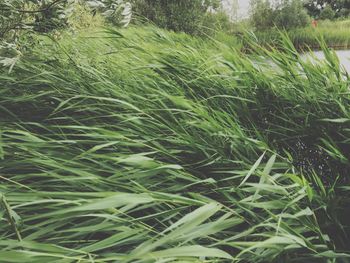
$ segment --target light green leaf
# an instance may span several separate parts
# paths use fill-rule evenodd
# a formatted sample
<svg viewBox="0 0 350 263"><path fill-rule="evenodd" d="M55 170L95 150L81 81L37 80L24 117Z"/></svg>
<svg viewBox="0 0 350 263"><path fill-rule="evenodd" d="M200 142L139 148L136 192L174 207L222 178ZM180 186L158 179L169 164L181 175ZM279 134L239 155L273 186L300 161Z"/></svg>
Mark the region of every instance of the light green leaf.
<svg viewBox="0 0 350 263"><path fill-rule="evenodd" d="M192 245L194 246L186 246L173 248L154 252L146 254L143 259L152 259L167 258L190 257L211 258L232 259L232 256L225 252L219 249L213 248L207 248L202 246L196 245Z"/></svg>

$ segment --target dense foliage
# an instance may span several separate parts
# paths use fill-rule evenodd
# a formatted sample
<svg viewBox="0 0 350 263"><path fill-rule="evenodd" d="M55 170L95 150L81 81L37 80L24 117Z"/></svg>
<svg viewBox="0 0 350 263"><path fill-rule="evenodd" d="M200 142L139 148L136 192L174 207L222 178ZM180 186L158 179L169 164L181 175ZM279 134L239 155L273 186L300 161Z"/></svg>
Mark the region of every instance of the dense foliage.
<svg viewBox="0 0 350 263"><path fill-rule="evenodd" d="M305 27L309 22L309 17L304 9L302 2L299 0L285 0L281 1L277 4L268 0L251 0L251 18L253 26L257 29L261 30L265 30L274 27L289 29L301 27Z"/></svg>
<svg viewBox="0 0 350 263"><path fill-rule="evenodd" d="M105 21L110 22L114 25L127 26L131 20L132 11L130 2L119 0L93 0L89 1L79 0L44 0L40 1L34 0L17 0L13 1L5 0L0 0L0 65L7 67L11 70L21 56L23 51L30 49L34 43L31 41L32 37L26 33L46 33L66 28L73 29L78 24L83 24L84 14L89 13L96 15L98 11L105 19ZM26 38L26 41L21 41L22 45L19 45L19 37ZM61 34L57 31L52 35L55 37Z"/></svg>
<svg viewBox="0 0 350 263"><path fill-rule="evenodd" d="M219 0L194 0L190 1L186 0L134 0L134 9L136 14L152 22L159 27L175 31L182 31L191 34L198 34L204 31L204 26L207 25L206 20L208 15L208 11L217 9L219 6Z"/></svg>
<svg viewBox="0 0 350 263"><path fill-rule="evenodd" d="M278 50L266 50L250 41L251 48L258 56L250 57L223 43L195 38L151 28L131 28L121 31L111 29L100 37L94 32L73 37L67 35L57 44L39 36L42 44L21 60L9 75L5 69L0 74L0 258L22 263L73 262L264 262L333 262L350 263L349 245L350 227L347 214L350 203L349 157L350 103L348 88L349 78L341 69L335 55L325 47L327 62L315 64L303 60L286 38Z"/></svg>
<svg viewBox="0 0 350 263"><path fill-rule="evenodd" d="M4 0L0 0L0 17L1 21L0 32L2 38L6 36L6 34L15 32L16 30L32 28L38 31L48 31L57 28L63 27L67 25L67 21L72 5L74 1L70 0L53 0L49 1L45 0L44 1L28 0L30 1L22 0L16 0L12 1Z"/></svg>
<svg viewBox="0 0 350 263"><path fill-rule="evenodd" d="M310 0L306 1L305 6L310 14L314 17L323 19L324 18L320 15L325 11L323 10L327 9L332 9L334 13L334 16L339 17L348 17L350 12L350 1L348 0ZM330 11L328 10L327 12L329 15ZM328 15L326 18L329 19Z"/></svg>
<svg viewBox="0 0 350 263"><path fill-rule="evenodd" d="M75 8L86 5L91 7L92 11L100 11L107 19L109 21L115 24L127 25L131 19L131 5L128 1L112 0L92 0L88 1L78 0L44 0L40 1L34 0L16 0L12 1L6 0L0 0L0 38L10 37L16 34L19 30L26 29L26 30L30 29L39 32L46 32L66 27L69 23L69 16L73 13Z"/></svg>
<svg viewBox="0 0 350 263"><path fill-rule="evenodd" d="M330 6L331 5L328 5L320 11L319 18L323 20L327 20L325 19L331 20L335 17L336 13Z"/></svg>

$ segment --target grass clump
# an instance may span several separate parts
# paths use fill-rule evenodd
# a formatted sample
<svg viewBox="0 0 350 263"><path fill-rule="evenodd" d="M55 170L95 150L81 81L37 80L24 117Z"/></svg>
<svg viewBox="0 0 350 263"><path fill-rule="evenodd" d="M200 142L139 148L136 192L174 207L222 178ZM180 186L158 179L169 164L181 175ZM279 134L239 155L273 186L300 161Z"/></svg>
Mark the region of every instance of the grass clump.
<svg viewBox="0 0 350 263"><path fill-rule="evenodd" d="M43 39L43 46L19 62L10 74L4 70L0 76L0 128L0 190L1 194L0 257L7 262L293 262L349 262L349 224L346 219L346 209L350 203L348 170L349 166L349 109L348 76L341 69L335 55L325 48L327 61L316 65L302 60L290 42L285 38L281 50L268 51L250 43L257 56L248 57L231 47L216 41L209 41L147 27L142 29L109 30L98 37L76 36L73 45L70 37L66 36L56 44ZM309 149L318 150L325 159L326 172L315 166L305 153ZM308 146L304 152L294 145L299 142ZM295 162L298 158L304 161L305 167ZM269 57L273 64L260 59Z"/></svg>

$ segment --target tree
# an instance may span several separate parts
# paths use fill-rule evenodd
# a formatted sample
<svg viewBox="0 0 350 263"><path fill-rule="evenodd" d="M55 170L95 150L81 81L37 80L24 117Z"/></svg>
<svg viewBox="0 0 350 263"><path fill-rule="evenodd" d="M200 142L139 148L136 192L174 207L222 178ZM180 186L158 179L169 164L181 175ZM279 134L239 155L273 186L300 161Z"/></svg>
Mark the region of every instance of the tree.
<svg viewBox="0 0 350 263"><path fill-rule="evenodd" d="M124 25L129 23L131 18L131 6L129 2L120 0L93 0L89 1L79 0L0 0L0 38L3 38L10 33L16 32L22 29L31 30L42 32L46 32L67 26L69 17L72 12L74 7L78 4L86 4L96 11L100 11L108 20L114 23L121 23Z"/></svg>
<svg viewBox="0 0 350 263"><path fill-rule="evenodd" d="M350 6L350 0L307 0L304 6L308 11L311 16L318 18L320 15L323 9L328 8L330 7L335 13L336 18L337 17L346 16L349 14Z"/></svg>
<svg viewBox="0 0 350 263"><path fill-rule="evenodd" d="M328 19L331 20L335 17L336 13L335 12L331 7L332 6L328 5L326 7L321 10L319 17L320 19L324 20Z"/></svg>
<svg viewBox="0 0 350 263"><path fill-rule="evenodd" d="M205 17L209 9L216 10L219 6L219 1L217 0L168 0L134 0L134 10L137 15L150 21L161 27L176 31L183 31L190 34L196 34L200 33Z"/></svg>
<svg viewBox="0 0 350 263"><path fill-rule="evenodd" d="M270 1L268 0L252 0L251 3L251 15L250 13L251 19L253 24L256 29L262 29L262 30L270 28L274 26L274 22L275 18L274 19L275 14L272 6Z"/></svg>
<svg viewBox="0 0 350 263"><path fill-rule="evenodd" d="M275 19L274 23L277 27L287 29L302 27L305 27L309 22L309 17L306 10L305 10L301 1L299 0L283 0L277 7L275 11Z"/></svg>
<svg viewBox="0 0 350 263"><path fill-rule="evenodd" d="M89 0L91 1L87 1L88 6L89 6L95 11L100 11L103 16L110 22L113 24L118 25L126 26L130 23L132 14L132 7L131 3L127 1L117 0Z"/></svg>
<svg viewBox="0 0 350 263"><path fill-rule="evenodd" d="M23 31L28 32L34 31L39 32L48 32L54 29L65 27L69 24L69 15L73 12L73 8L80 4L88 4L96 11L101 11L108 21L125 25L129 24L131 17L131 6L129 2L124 2L121 0L96 0L92 1L74 0L0 0L0 65L7 67L11 70L23 52L18 46L19 41L17 40L19 33Z"/></svg>
<svg viewBox="0 0 350 263"><path fill-rule="evenodd" d="M309 22L309 17L300 0L286 0L270 2L269 0L253 0L251 3L251 20L255 28L260 30L264 30L275 26L279 28L288 29L302 27L306 26Z"/></svg>

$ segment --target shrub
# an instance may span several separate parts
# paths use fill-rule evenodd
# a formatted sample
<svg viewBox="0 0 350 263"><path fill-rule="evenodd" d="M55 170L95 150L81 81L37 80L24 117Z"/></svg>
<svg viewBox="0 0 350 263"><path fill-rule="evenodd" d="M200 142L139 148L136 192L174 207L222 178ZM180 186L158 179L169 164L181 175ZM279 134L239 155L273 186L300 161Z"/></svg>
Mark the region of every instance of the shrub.
<svg viewBox="0 0 350 263"><path fill-rule="evenodd" d="M350 1L348 0L306 0L304 5L305 7L308 11L310 15L314 17L319 18L325 9L328 9L325 14L327 14L327 17L323 19L330 19L334 17L339 18L348 16L350 11ZM332 15L334 16L330 18L331 14ZM330 8L332 11L334 12L330 12Z"/></svg>
<svg viewBox="0 0 350 263"><path fill-rule="evenodd" d="M160 27L176 31L182 31L191 34L199 34L201 31L207 17L207 12L209 8L216 9L219 5L217 0L205 0L207 1L197 0L190 1L186 0L134 0L135 13L141 17L145 18Z"/></svg>
<svg viewBox="0 0 350 263"><path fill-rule="evenodd" d="M54 29L63 28L68 25L68 19L73 9L74 0L54 1L49 1L45 0L40 2L34 6L36 12L34 16L35 18L34 26L34 30L40 32L46 32L51 31Z"/></svg>
<svg viewBox="0 0 350 263"><path fill-rule="evenodd" d="M93 15L88 5L93 6L95 10L99 9L107 20L114 23L119 23L126 25L130 22L131 16L131 7L130 3L117 0L97 0L93 1L73 0L43 0L39 1L33 0L0 0L0 66L8 67L10 72L20 58L23 51L31 47L30 37L24 37L24 34L20 34L22 30L33 32L49 32L55 29L63 28L69 25L73 30L79 28L88 26L93 24L94 19L98 25L102 23L100 14L97 17ZM21 44L19 40L22 36L27 39ZM71 19L72 13L76 16ZM54 38L60 35L55 33Z"/></svg>
<svg viewBox="0 0 350 263"><path fill-rule="evenodd" d="M71 15L68 20L69 25L69 29L73 31L85 28L95 28L105 26L105 20L101 14L92 12L88 5L86 4L75 3L74 8Z"/></svg>
<svg viewBox="0 0 350 263"><path fill-rule="evenodd" d="M131 20L132 11L131 4L131 3L126 1L120 0L96 0L92 1L87 1L88 4L95 12L98 11L105 17L107 21L115 25L127 26Z"/></svg>
<svg viewBox="0 0 350 263"><path fill-rule="evenodd" d="M22 0L16 0L12 1L4 0L0 0L0 37L5 38L15 31L18 31L22 29L32 29L41 32L47 32L53 29L63 27L67 25L68 17L72 10L71 6L76 1L72 0L52 1L45 0L41 1L29 0L30 1Z"/></svg>
<svg viewBox="0 0 350 263"><path fill-rule="evenodd" d="M305 27L309 22L309 17L306 10L304 9L301 1L297 0L284 0L279 8L276 9L275 23L277 27L282 28L289 29L294 28Z"/></svg>
<svg viewBox="0 0 350 263"><path fill-rule="evenodd" d="M253 26L257 29L265 29L270 28L274 26L274 17L275 15L271 4L270 1L266 0L252 0L251 3L251 19Z"/></svg>
<svg viewBox="0 0 350 263"><path fill-rule="evenodd" d="M323 20L330 19L328 20L332 20L335 16L336 13L335 12L331 7L332 6L328 5L320 12L320 14L319 18Z"/></svg>
<svg viewBox="0 0 350 263"><path fill-rule="evenodd" d="M350 9L346 8L341 8L338 13L338 16L341 17L347 18L349 16L350 10Z"/></svg>
<svg viewBox="0 0 350 263"><path fill-rule="evenodd" d="M86 6L88 6L95 12L100 11L107 21L117 24L127 25L131 19L131 3L118 0L94 0L90 1L76 0L43 0L39 1L33 0L0 0L0 38L8 37L11 33L15 31L17 32L22 29L30 29L39 32L48 32L58 28L62 28L68 26L70 17L73 13L77 15L77 8L85 14L86 14Z"/></svg>
<svg viewBox="0 0 350 263"><path fill-rule="evenodd" d="M273 6L270 1L266 0L253 0L251 6L251 19L253 24L256 29L267 29L275 26L279 28L288 29L303 27L308 24L310 19L306 11L303 7L301 1L297 0L283 0L278 6Z"/></svg>
<svg viewBox="0 0 350 263"><path fill-rule="evenodd" d="M0 38L3 38L15 30L22 27L22 16L24 15L19 12L24 6L24 5L23 1L18 0L20 1L15 0L10 2L11 1L0 0Z"/></svg>
<svg viewBox="0 0 350 263"><path fill-rule="evenodd" d="M230 20L226 13L222 12L224 11L218 11L220 12L211 13L207 13L204 18L203 21L202 25L203 29L208 31L209 32L213 32L211 31L218 32L222 31L228 33L232 31L233 29L233 24Z"/></svg>

